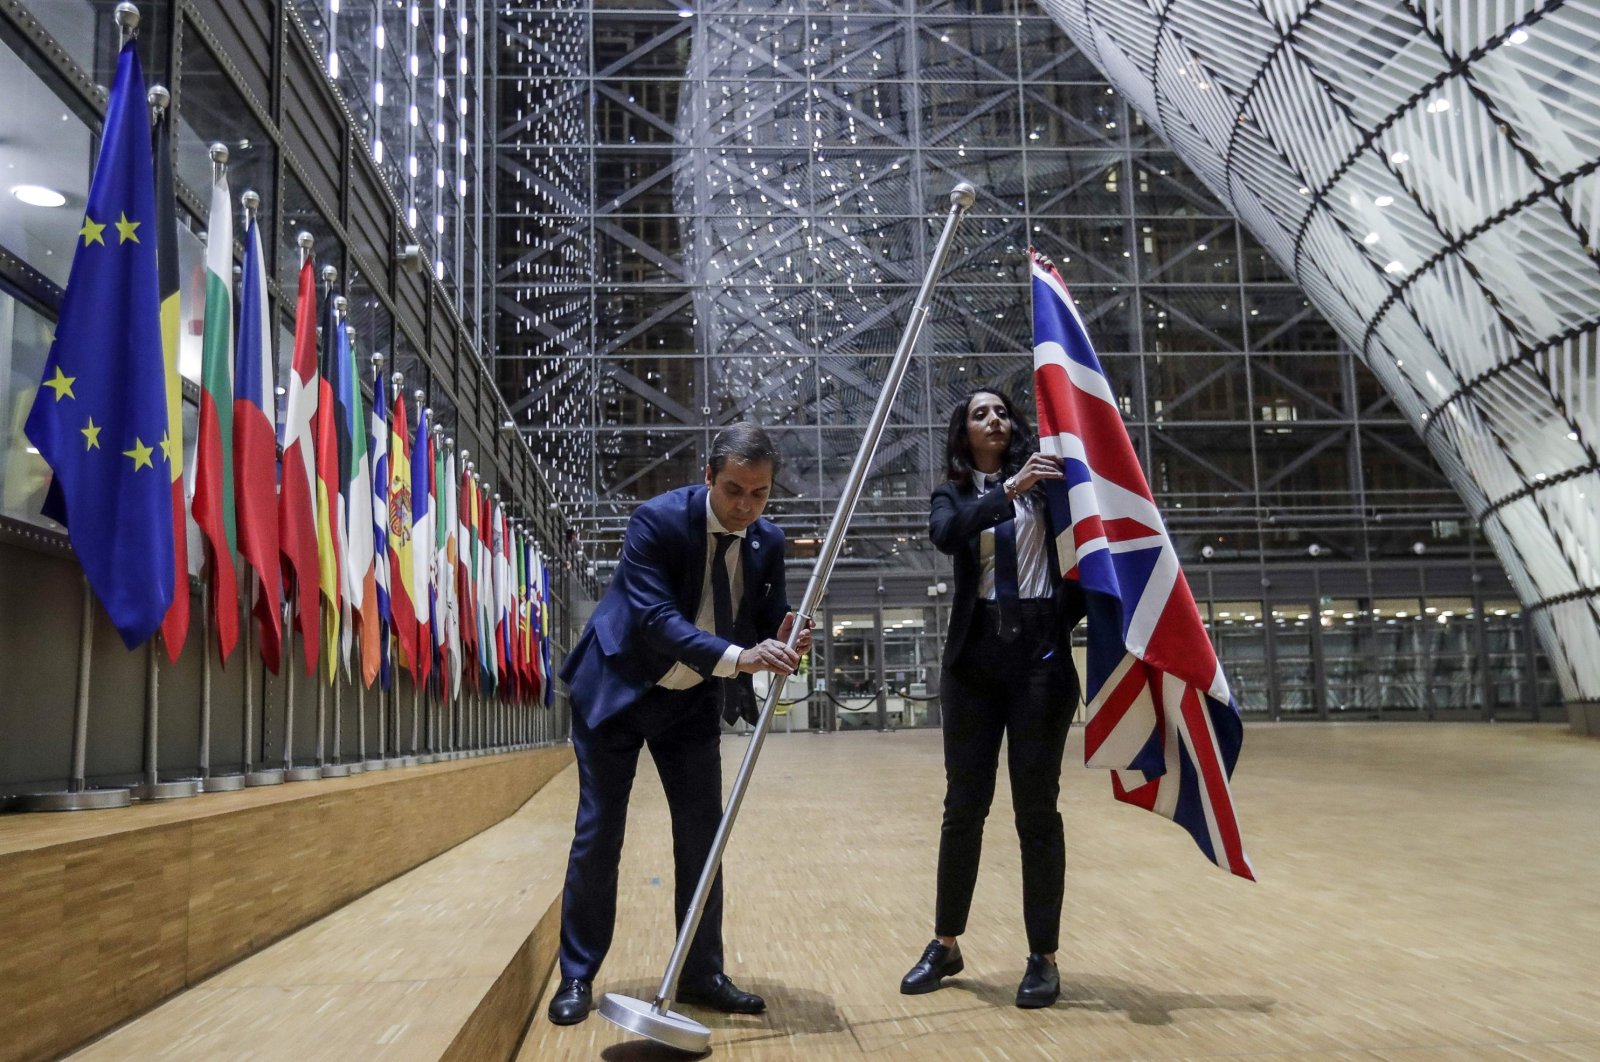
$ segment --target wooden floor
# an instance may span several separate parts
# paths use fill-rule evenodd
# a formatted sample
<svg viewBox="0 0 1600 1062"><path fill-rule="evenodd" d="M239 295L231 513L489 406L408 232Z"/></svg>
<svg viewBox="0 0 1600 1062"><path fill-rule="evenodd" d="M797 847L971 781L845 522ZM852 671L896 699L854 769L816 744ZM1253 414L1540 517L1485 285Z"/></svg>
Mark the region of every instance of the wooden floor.
<svg viewBox="0 0 1600 1062"><path fill-rule="evenodd" d="M1052 1010L1023 1012L1010 1005L1027 949L1020 921L1018 849L1004 779L995 802L972 920L963 942L967 971L936 994L901 997L897 982L931 936L934 860L942 787L939 733L781 735L769 740L726 859L728 973L769 1000L766 1016L731 1018L688 1009L713 1027L713 1057L730 1060L859 1058L1048 1059L1087 1058L1600 1059L1600 741L1571 736L1563 727L1426 724L1251 726L1234 786L1247 846L1262 881L1253 885L1216 871L1176 826L1113 801L1105 774L1081 769L1082 730L1073 733L1062 792L1069 851L1062 950L1063 998ZM671 849L659 783L646 759L639 773L623 866L618 939L596 988L650 998L671 947ZM596 1016L568 1030L550 1026L539 1007L520 1060L682 1058L627 1036ZM745 742L724 741L724 775L731 779Z"/></svg>

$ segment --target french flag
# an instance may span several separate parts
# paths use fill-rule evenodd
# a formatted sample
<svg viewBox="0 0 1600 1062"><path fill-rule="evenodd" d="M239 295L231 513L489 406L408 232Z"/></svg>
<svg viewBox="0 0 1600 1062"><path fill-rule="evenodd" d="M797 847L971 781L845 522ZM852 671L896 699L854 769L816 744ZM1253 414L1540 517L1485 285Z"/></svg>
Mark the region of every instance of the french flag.
<svg viewBox="0 0 1600 1062"><path fill-rule="evenodd" d="M1061 570L1079 581L1087 601L1086 765L1111 769L1115 798L1172 819L1186 829L1209 859L1235 875L1256 880L1243 845L1228 783L1242 747L1241 718L1126 430L1115 397L1061 276L1047 259L1030 248L1034 329L1034 375L1041 451L1064 458L1065 480L1045 483Z"/></svg>

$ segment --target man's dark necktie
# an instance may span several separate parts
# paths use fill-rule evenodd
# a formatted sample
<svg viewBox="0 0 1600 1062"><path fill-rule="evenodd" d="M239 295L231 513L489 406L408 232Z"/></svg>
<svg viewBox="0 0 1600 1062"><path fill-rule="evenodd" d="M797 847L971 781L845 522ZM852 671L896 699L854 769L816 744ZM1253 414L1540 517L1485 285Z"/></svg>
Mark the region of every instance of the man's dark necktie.
<svg viewBox="0 0 1600 1062"><path fill-rule="evenodd" d="M731 585L727 562L727 552L739 537L731 533L717 533L711 572L711 583L715 632L718 637L728 641L733 641L735 624ZM739 717L737 678L717 678L718 703L722 717L731 724Z"/></svg>
<svg viewBox="0 0 1600 1062"><path fill-rule="evenodd" d="M994 560L995 592L998 617L998 636L1007 643L1015 640L1021 631L1018 557L1016 547L1016 520L1012 518L995 525ZM991 477L990 487L999 482L997 477Z"/></svg>

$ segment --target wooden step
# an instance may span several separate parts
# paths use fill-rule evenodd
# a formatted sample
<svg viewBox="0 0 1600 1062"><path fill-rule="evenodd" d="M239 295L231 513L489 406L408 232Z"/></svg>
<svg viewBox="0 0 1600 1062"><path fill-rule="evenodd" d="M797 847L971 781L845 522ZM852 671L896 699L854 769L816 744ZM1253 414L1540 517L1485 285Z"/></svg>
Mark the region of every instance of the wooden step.
<svg viewBox="0 0 1600 1062"><path fill-rule="evenodd" d="M54 1058L184 990L212 992L220 976L235 977L268 946L402 875L505 820L571 761L571 748L555 747L499 755L98 812L20 815L0 819L0 993L0 1061ZM191 1057L232 1057L279 1021L268 1014L231 1050ZM169 1029L162 1058L196 1035ZM167 1010L165 1004L115 1034L118 1038ZM338 949L326 956L339 969L358 960Z"/></svg>
<svg viewBox="0 0 1600 1062"><path fill-rule="evenodd" d="M511 1058L554 963L559 927L559 901L576 799L576 771L565 769L509 818L146 1013L70 1057L76 1060L209 1060L247 1057L258 1062L304 1062L308 1059L414 1060Z"/></svg>

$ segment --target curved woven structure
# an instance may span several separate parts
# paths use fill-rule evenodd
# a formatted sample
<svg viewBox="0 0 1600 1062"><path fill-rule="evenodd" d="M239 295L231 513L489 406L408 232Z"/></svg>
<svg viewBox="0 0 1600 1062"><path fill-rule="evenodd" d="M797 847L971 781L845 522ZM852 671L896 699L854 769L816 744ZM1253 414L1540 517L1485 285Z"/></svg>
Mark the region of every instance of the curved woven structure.
<svg viewBox="0 0 1600 1062"><path fill-rule="evenodd" d="M1533 617L1569 702L1600 701L1600 378L1596 372L1600 285L1594 233L1600 211L1600 11L1590 3L1471 5L1370 0L1173 1L1040 0L1072 38L1284 266L1393 394L1477 517Z"/></svg>

